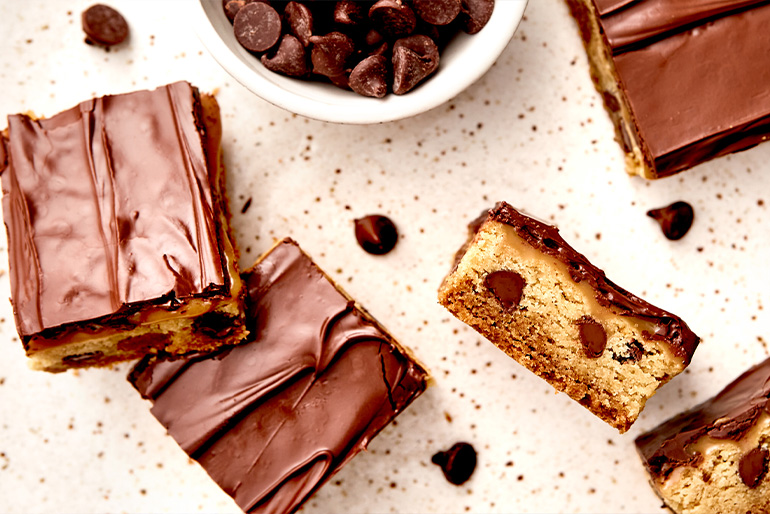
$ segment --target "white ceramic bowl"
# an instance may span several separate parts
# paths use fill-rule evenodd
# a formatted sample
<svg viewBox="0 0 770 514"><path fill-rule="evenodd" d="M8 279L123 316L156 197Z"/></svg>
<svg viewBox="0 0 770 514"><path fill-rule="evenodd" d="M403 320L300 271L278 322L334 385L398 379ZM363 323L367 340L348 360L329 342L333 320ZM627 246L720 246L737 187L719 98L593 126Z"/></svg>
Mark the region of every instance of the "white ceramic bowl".
<svg viewBox="0 0 770 514"><path fill-rule="evenodd" d="M436 73L412 91L400 96L390 94L381 99L363 97L328 84L291 78L269 71L235 40L232 27L223 12L221 0L200 0L194 6L192 16L196 31L203 44L226 71L247 88L264 99L291 112L323 121L356 124L369 124L403 119L429 110L451 99L477 80L490 68L509 43L523 15L527 0L496 0L494 11L487 25L476 35L460 33L450 42L440 56L440 66Z"/></svg>

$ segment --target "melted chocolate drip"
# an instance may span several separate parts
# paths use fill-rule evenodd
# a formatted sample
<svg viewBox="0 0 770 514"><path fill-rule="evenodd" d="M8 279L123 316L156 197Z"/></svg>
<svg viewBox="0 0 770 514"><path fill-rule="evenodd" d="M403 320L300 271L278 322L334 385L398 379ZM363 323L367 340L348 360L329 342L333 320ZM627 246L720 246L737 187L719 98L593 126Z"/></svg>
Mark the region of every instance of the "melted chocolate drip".
<svg viewBox="0 0 770 514"><path fill-rule="evenodd" d="M212 354L181 360L144 359L132 371L129 379L144 397L153 400L152 412L184 450L196 459L245 512L294 511L341 466L366 447L369 441L426 388L427 373L398 348L387 333L338 290L292 240L284 240L242 276L247 288L247 318L251 332L249 342Z"/></svg>

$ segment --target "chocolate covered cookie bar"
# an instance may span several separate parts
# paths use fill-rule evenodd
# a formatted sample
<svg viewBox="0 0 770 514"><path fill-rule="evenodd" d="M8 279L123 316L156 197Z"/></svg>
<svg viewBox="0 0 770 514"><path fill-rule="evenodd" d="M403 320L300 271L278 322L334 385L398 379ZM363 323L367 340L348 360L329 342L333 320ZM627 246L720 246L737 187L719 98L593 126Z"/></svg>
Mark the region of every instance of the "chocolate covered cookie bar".
<svg viewBox="0 0 770 514"><path fill-rule="evenodd" d="M0 139L0 166L3 194L3 213L8 239L11 297L16 325L32 368L58 372L69 368L101 365L140 357L151 351L163 350L170 353L212 350L224 344L235 344L245 337L240 280L236 266L236 255L227 229L229 217L220 148L221 126L217 101L183 81L155 89L92 99L52 117L39 119L23 114L11 115Z"/></svg>
<svg viewBox="0 0 770 514"><path fill-rule="evenodd" d="M439 301L460 320L471 326L510 356L621 432L627 431L656 390L687 366L699 342L698 338L679 317L654 306L614 284L605 274L563 240L556 228L520 213L504 201L471 224L471 239L458 254L456 265L440 286Z"/></svg>
<svg viewBox="0 0 770 514"><path fill-rule="evenodd" d="M713 398L671 419L636 439L637 449L650 475L652 485L668 507L678 514L708 514L718 512L723 514L770 513L770 475L767 470L770 463L770 358L744 373Z"/></svg>
<svg viewBox="0 0 770 514"><path fill-rule="evenodd" d="M627 172L651 179L668 176L715 157L748 148L766 140L770 131L770 96L766 93L770 79L770 3L760 0L698 0L685 2L665 0L567 0L579 27L589 57L592 78L615 125L616 137L625 151Z"/></svg>
<svg viewBox="0 0 770 514"><path fill-rule="evenodd" d="M247 324L251 333L246 343L210 354L172 360L148 357L138 363L128 378L140 393L153 402L151 411L181 447L207 471L213 480L246 512L295 512L309 496L360 451L425 389L429 375L391 335L313 263L292 239L279 242L242 275L246 290Z"/></svg>

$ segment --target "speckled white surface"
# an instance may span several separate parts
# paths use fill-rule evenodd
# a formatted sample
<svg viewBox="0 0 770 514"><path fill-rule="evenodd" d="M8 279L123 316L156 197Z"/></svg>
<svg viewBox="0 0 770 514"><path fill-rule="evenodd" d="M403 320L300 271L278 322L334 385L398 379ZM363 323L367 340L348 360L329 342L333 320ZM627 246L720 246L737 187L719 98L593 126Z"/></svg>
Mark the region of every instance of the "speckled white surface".
<svg viewBox="0 0 770 514"><path fill-rule="evenodd" d="M87 1L0 2L0 116L31 110L47 117L93 95L123 92L186 78L204 90L217 90L225 122L224 140L235 228L246 267L277 238L290 236L429 366L436 378L435 385L305 505L304 512L660 512L660 502L649 487L632 442L638 433L716 393L744 369L769 355L770 315L764 306L770 285L768 230L770 226L770 144L711 162L655 184L626 176L609 120L590 81L585 53L563 1L531 0L518 33L491 72L448 104L406 121L375 126L336 126L293 116L253 96L222 71L183 22L184 1L111 1L129 19L131 42L110 53L84 44L78 18ZM682 316L704 340L689 369L653 398L632 430L622 436L511 360L443 310L435 301L437 288L465 235L465 223L501 198L559 226L564 237L622 286ZM124 378L130 366L55 375L28 371L7 300L0 303L0 512L238 512L236 505L173 442ZM372 213L385 213L397 223L402 237L394 253L376 258L361 251L353 235L353 218ZM479 465L471 480L459 488L448 483L429 458L459 440L471 442L479 452ZM668 242L645 211L681 199L693 203L697 216L691 232L680 242ZM0 298L9 296L6 245L1 243Z"/></svg>

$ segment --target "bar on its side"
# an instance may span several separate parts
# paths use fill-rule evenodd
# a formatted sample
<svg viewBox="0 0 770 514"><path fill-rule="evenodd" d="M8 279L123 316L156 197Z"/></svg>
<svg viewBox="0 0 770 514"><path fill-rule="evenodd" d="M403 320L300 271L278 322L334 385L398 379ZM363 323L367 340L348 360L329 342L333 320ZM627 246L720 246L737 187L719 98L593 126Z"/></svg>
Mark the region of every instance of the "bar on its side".
<svg viewBox="0 0 770 514"><path fill-rule="evenodd" d="M138 358L153 350L180 353L212 350L224 344L235 344L244 338L242 291L235 250L229 234L229 218L220 145L221 125L217 100L182 81L152 90L95 98L45 120L21 114L9 116L8 126L0 138L4 220L8 235L11 295L16 325L32 368L53 372Z"/></svg>
<svg viewBox="0 0 770 514"><path fill-rule="evenodd" d="M190 457L198 461L216 483L246 512L294 512L323 483L360 451L425 389L429 376L422 366L377 322L320 270L293 240L280 241L251 268L243 273L250 336L247 343L215 353L176 360L146 357L131 372L129 379L142 396L153 401L152 412Z"/></svg>
<svg viewBox="0 0 770 514"><path fill-rule="evenodd" d="M564 241L556 228L521 213L503 201L471 224L470 239L458 254L456 265L439 288L439 301L460 320L471 326L510 356L559 390L564 392L621 432L625 432L637 418L647 401L660 386L685 369L700 340L679 317L652 305L611 282L604 273Z"/></svg>

